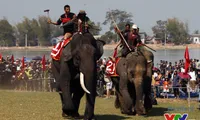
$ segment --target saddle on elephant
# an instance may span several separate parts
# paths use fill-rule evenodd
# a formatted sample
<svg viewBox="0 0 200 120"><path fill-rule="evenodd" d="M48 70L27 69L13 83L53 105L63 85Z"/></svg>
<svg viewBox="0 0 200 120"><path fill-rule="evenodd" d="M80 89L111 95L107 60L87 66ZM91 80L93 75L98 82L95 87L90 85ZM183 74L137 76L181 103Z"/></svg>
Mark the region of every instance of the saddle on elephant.
<svg viewBox="0 0 200 120"><path fill-rule="evenodd" d="M51 52L51 58L55 60L60 60L60 57L64 46L65 47L72 39L72 37L71 37L67 39L66 39L62 41L61 41L54 46Z"/></svg>
<svg viewBox="0 0 200 120"><path fill-rule="evenodd" d="M106 64L106 68L105 73L106 71L106 76L110 76L108 77L113 76L119 76L116 72L116 66L120 59L121 58L117 58L109 57L110 61L109 59Z"/></svg>

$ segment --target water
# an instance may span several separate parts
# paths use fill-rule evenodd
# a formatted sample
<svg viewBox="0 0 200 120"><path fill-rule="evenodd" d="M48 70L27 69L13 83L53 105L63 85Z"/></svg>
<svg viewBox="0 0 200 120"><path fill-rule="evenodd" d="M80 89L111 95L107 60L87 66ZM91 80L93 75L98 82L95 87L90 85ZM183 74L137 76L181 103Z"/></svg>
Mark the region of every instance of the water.
<svg viewBox="0 0 200 120"><path fill-rule="evenodd" d="M177 49L179 50L157 50L157 52L153 52L155 57L154 64L156 65L160 60L164 60L169 61L173 63L176 61L181 60L179 59L184 59L184 54L185 50ZM50 52L52 51L48 50L50 51L36 51L25 50L21 50L17 51L0 51L5 58L8 54L9 56L13 54L15 59L18 58L22 59L22 56L24 56L29 59L33 58L35 56L43 56L45 54L47 59L50 58ZM190 58L193 58L200 59L200 48L198 49L189 49ZM112 56L113 52L113 50L105 50L104 53L103 57L105 57Z"/></svg>
<svg viewBox="0 0 200 120"><path fill-rule="evenodd" d="M159 64L160 60L162 60L169 61L173 63L176 61L178 62L180 59L184 59L184 54L185 50L184 49L180 49L174 50L175 49L171 50L158 50L155 52L153 52L154 56L154 63L156 66L158 62ZM195 59L200 59L200 48L198 49L189 49L189 52L190 58ZM113 50L106 50L104 54L105 57L110 56L112 56L113 52Z"/></svg>

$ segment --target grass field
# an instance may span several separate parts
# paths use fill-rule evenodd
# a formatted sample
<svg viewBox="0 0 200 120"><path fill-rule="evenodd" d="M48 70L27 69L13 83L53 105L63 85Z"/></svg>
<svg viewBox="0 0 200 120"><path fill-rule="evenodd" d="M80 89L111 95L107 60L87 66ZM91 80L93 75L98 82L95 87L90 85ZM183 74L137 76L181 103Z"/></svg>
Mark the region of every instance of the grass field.
<svg viewBox="0 0 200 120"><path fill-rule="evenodd" d="M35 92L20 92L10 91L0 90L0 120L62 120L61 113L61 105L60 101L59 96L57 93ZM158 105L154 106L154 108L149 112L147 117L130 116L126 116L121 114L119 109L115 109L114 106L114 97L109 99L105 99L97 97L96 101L95 112L96 116L98 120L121 120L125 119L130 120L164 120L164 116L162 115L166 112L169 113L188 113L189 115L189 119L198 120L200 120L200 111L196 108L198 108L198 103L195 101L191 102L191 106L192 108L190 112L187 110L184 112L184 110L180 108L183 106L187 107L187 101L185 100L174 100L170 99L166 100L162 99L158 99ZM83 115L85 106L85 97L81 100L80 114ZM168 111L169 107L175 108L175 111Z"/></svg>

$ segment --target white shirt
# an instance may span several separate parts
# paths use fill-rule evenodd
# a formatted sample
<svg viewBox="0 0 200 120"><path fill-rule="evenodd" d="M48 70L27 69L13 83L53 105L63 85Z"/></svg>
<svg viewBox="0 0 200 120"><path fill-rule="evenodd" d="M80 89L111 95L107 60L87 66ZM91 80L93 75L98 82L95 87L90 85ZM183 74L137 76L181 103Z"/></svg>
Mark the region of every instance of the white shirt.
<svg viewBox="0 0 200 120"><path fill-rule="evenodd" d="M185 69L183 68L181 68L181 72L185 72Z"/></svg>
<svg viewBox="0 0 200 120"><path fill-rule="evenodd" d="M21 70L19 65L18 67L17 65L17 71L20 71Z"/></svg>
<svg viewBox="0 0 200 120"><path fill-rule="evenodd" d="M195 71L191 72L189 72L189 74L191 77L190 81L196 81L196 78Z"/></svg>
<svg viewBox="0 0 200 120"><path fill-rule="evenodd" d="M153 76L155 79L158 75L156 72L154 72Z"/></svg>
<svg viewBox="0 0 200 120"><path fill-rule="evenodd" d="M197 62L196 64L196 68L200 70L200 62Z"/></svg>

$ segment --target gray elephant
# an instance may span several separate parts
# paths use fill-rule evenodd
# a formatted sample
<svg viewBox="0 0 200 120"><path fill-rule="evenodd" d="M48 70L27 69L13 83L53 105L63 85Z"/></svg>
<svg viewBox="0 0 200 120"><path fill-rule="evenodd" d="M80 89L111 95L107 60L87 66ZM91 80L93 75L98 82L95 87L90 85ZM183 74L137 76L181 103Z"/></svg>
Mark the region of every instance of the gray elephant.
<svg viewBox="0 0 200 120"><path fill-rule="evenodd" d="M153 61L153 56L152 52L148 51L146 51L140 48L140 51L138 48L138 52L132 52L127 55L126 58L121 58L116 67L117 72L120 78L116 77L112 77L112 80L116 88L116 97L115 106L116 108L120 108L122 113L124 114L133 115L132 108L135 108L136 113L138 114L145 115L148 110L152 108L151 97L151 81Z"/></svg>
<svg viewBox="0 0 200 120"><path fill-rule="evenodd" d="M89 33L84 33L86 34L76 34L70 42L63 50L62 52L60 61L57 61L53 60L52 65L52 70L56 80L58 90L60 91L60 95L62 103L63 116L67 116L70 117L75 118L79 117L78 109L79 109L80 100L83 96L86 91L86 99L87 97L84 118L85 119L89 120L94 118L94 109L96 93L96 76L97 72L96 67L96 60L97 60L102 56L103 52L103 46L105 42L99 40L95 40L93 36Z"/></svg>

